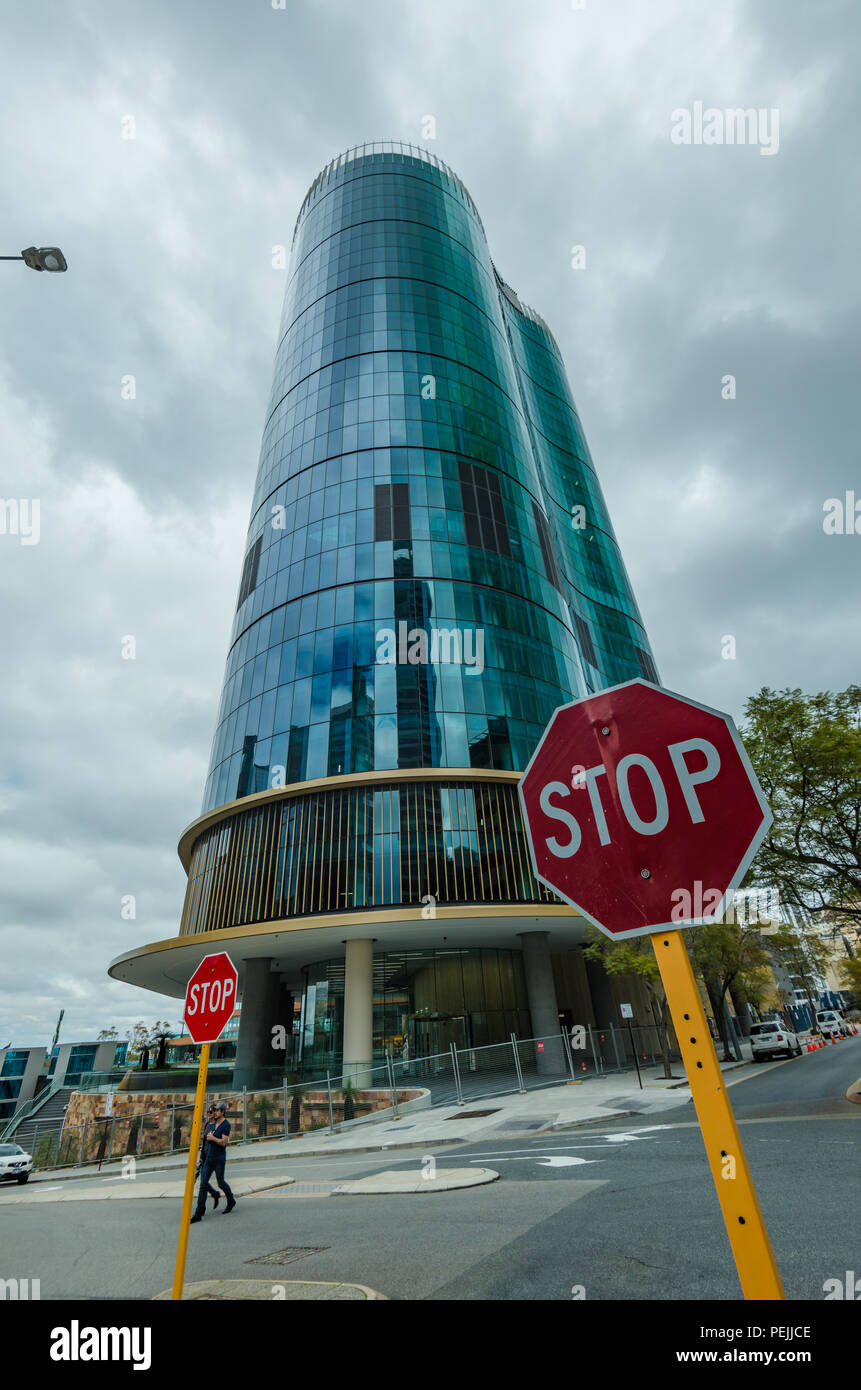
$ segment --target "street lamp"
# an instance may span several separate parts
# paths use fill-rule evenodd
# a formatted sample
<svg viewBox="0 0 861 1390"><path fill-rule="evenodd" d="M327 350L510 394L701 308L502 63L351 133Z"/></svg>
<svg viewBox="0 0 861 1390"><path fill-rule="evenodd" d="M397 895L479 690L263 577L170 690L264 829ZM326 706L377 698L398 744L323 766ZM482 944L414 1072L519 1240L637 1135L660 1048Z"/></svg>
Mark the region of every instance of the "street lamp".
<svg viewBox="0 0 861 1390"><path fill-rule="evenodd" d="M67 270L67 262L61 250L56 247L32 247L25 249L19 256L0 256L0 260L23 260L27 266L38 271L63 272Z"/></svg>

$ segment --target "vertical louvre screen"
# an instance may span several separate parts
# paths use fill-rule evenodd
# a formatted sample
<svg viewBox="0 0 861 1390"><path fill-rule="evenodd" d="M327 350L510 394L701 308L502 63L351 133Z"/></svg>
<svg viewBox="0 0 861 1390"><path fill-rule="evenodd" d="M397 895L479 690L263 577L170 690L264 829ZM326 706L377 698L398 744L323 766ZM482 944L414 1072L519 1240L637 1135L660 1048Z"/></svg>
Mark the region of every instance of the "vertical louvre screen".
<svg viewBox="0 0 861 1390"><path fill-rule="evenodd" d="M550 528L547 518L534 501L532 502L533 513L538 533L540 547L548 580L561 592L562 588L561 579L554 552Z"/></svg>
<svg viewBox="0 0 861 1390"><path fill-rule="evenodd" d="M635 646L634 650L637 658L641 674L643 678L655 684L660 684L656 667L653 660L650 655L639 648Z"/></svg>
<svg viewBox="0 0 861 1390"><path fill-rule="evenodd" d="M259 562L262 545L262 535L254 543L246 555L243 567L237 608L241 607L246 599L256 586L258 574Z"/></svg>
<svg viewBox="0 0 861 1390"><path fill-rule="evenodd" d="M439 903L553 902L557 899L532 877L515 784L409 783L338 789L285 799L241 812L203 833L194 846L180 935L264 921L389 906L420 908L428 893Z"/></svg>
<svg viewBox="0 0 861 1390"><path fill-rule="evenodd" d="M409 490L408 484L376 484L374 490L374 511L375 541L388 541L403 542L411 539L411 528Z"/></svg>
<svg viewBox="0 0 861 1390"><path fill-rule="evenodd" d="M573 616L576 631L581 652L585 659L594 667L598 666L596 655L590 629L584 619L575 612Z"/></svg>
<svg viewBox="0 0 861 1390"><path fill-rule="evenodd" d="M498 474L464 460L458 460L458 468L467 544L511 558L510 539Z"/></svg>

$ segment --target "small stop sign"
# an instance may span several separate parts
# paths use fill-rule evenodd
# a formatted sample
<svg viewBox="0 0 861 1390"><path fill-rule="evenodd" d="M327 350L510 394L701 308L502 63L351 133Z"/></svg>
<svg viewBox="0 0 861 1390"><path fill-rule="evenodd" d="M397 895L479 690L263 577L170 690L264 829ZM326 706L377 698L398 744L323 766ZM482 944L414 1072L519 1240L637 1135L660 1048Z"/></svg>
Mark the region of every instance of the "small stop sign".
<svg viewBox="0 0 861 1390"><path fill-rule="evenodd" d="M226 952L220 952L205 956L190 979L187 988L184 1016L191 1037L197 1043L216 1042L235 1009L238 978L238 972Z"/></svg>

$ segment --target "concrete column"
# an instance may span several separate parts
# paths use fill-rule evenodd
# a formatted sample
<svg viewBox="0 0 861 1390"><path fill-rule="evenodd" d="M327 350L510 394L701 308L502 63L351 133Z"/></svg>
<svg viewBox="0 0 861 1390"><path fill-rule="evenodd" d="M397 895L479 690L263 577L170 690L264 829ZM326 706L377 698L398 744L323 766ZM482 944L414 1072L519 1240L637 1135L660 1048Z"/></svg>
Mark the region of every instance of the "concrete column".
<svg viewBox="0 0 861 1390"><path fill-rule="evenodd" d="M561 1027L549 943L549 932L519 933L523 944L523 964L530 1014L532 1036L545 1039L543 1050L535 1052L536 1069L540 1075L566 1074L564 1046L560 1034Z"/></svg>
<svg viewBox="0 0 861 1390"><path fill-rule="evenodd" d="M270 1088L279 1084L283 1070L284 1052L272 1050L273 1028L280 1024L289 1027L289 1020L283 1017L283 997L279 976L270 970L270 958L254 958L245 960L239 1032L234 1070L234 1085L238 1090L244 1085L251 1089Z"/></svg>
<svg viewBox="0 0 861 1390"><path fill-rule="evenodd" d="M595 1025L605 1027L619 1021L619 1015L607 974L600 963L584 957L585 968L590 991ZM577 1020L586 1024L588 1019Z"/></svg>
<svg viewBox="0 0 861 1390"><path fill-rule="evenodd" d="M357 1090L370 1084L371 1078L369 1074L373 1052L373 939L359 939L346 941L345 975L343 1070L345 1077L349 1077Z"/></svg>

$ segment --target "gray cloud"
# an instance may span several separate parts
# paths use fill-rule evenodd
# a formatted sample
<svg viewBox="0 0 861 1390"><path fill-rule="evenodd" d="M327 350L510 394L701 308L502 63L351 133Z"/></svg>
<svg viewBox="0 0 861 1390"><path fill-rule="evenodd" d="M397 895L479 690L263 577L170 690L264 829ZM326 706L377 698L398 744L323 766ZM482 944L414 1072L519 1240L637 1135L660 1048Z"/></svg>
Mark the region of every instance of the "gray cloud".
<svg viewBox="0 0 861 1390"><path fill-rule="evenodd" d="M528 8L508 0L288 4L284 11L226 0L75 5L49 45L42 12L20 7L5 17L2 80L9 119L2 127L4 253L32 243L62 245L72 268L61 278L2 264L5 332L0 350L2 496L41 498L42 536L36 547L0 536L4 677L0 691L4 978L0 1030L22 1043L48 1043L58 1008L66 1005L65 1037L178 1012L175 1004L106 979L106 961L130 944L175 934L185 881L173 847L201 802L285 281L271 263L272 246L289 243L300 201L319 168L343 147L377 137L427 143L463 177L478 204L499 271L549 322L557 337L665 683L739 715L746 695L764 684L838 688L857 678L859 537L823 535L822 502L860 484L854 420L858 315L856 154L861 20L853 3L590 0L582 12L559 0ZM673 110L703 104L780 109L780 150L770 158L749 147L673 146L669 137ZM135 893L137 920L121 919L120 899ZM423 116L436 117L437 140L421 142ZM586 246L586 269L570 269L572 245ZM721 378L736 376L737 399L721 400ZM120 659L123 636L136 637L137 660ZM736 660L721 659L723 635L736 636ZM135 376L135 399L122 399L121 379ZM120 138L125 117L135 117L136 139Z"/></svg>

